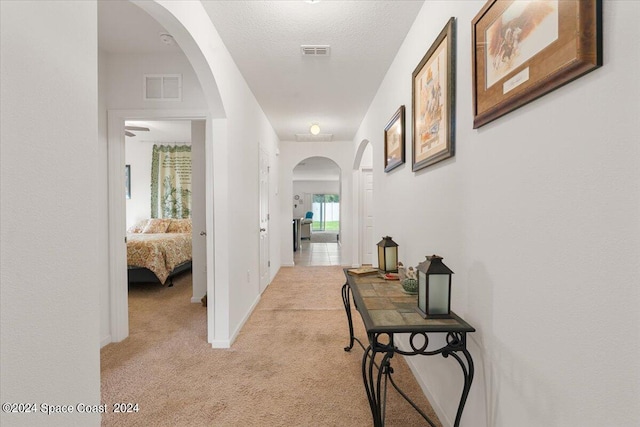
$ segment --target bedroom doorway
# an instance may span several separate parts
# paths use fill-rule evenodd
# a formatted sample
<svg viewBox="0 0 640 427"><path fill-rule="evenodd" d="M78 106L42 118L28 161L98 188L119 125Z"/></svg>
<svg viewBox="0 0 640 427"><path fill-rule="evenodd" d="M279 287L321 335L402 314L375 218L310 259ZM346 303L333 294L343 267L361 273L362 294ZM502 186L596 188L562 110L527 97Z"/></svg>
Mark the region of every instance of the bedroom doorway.
<svg viewBox="0 0 640 427"><path fill-rule="evenodd" d="M200 231L204 231L204 191L204 166L201 162L204 157L204 121L164 120L162 121L125 121L126 205L126 220L129 240L142 237L137 235L142 229L141 224L146 225L149 218L184 218L170 223L167 230L169 238L179 232L189 231L194 228ZM204 263L206 247L202 239L197 233L189 248L177 253L180 258L166 260L160 264L173 268L175 263L184 264L192 261L192 252L196 257L193 284L193 295L202 297L206 291L206 276L202 276L206 269L200 267ZM154 271L157 267L152 259L127 260L130 283L141 271L133 269L133 265L146 267L156 274L147 276L151 282L163 282L165 271ZM152 177L154 172L165 176L165 180ZM166 279L169 286L172 282L173 275ZM166 188L162 187L168 182L173 182ZM195 220L195 228L191 225ZM171 192L173 187L177 191Z"/></svg>
<svg viewBox="0 0 640 427"><path fill-rule="evenodd" d="M122 173L127 163L124 131L127 124L143 127L149 127L161 125L179 124L189 132L194 161L192 167L193 200L197 200L192 207L192 249L193 253L192 268L193 285L191 303L200 303L200 299L206 294L213 272L212 260L208 259L206 255L208 248L214 246L207 234L207 225L212 224L212 212L205 206L212 206L212 192L207 186L206 174L213 161L206 156L212 155L206 148L207 133L207 116L206 112L154 111L119 111L109 111L109 142L110 226L112 230L122 230L122 234L116 231L111 233L111 249L110 266L113 276L110 286L112 342L120 341L129 335L128 309L127 259L126 246L116 236L125 234L128 222L126 205L136 197L137 189L135 167L129 163L131 194L131 199L124 199L122 190L124 186L126 194L128 188L125 184L125 174ZM210 316L214 313L211 303L207 308L208 324L210 328ZM184 138L174 137L166 137L174 142ZM143 188L149 181L142 181ZM150 180L150 164L147 169ZM145 199L148 207L150 197ZM137 131L141 134L148 131ZM154 146L153 142L146 145Z"/></svg>
<svg viewBox="0 0 640 427"><path fill-rule="evenodd" d="M199 302L206 292L206 254L204 202L205 170L204 160L205 120L157 120L129 121L125 122L126 204L127 244L127 265L129 297L142 295L146 298L160 297L160 292L176 283L191 287L191 302ZM145 234L143 227L150 227L148 218L172 218L165 232L160 234ZM160 245L151 250L151 245ZM157 178L164 175L165 179Z"/></svg>

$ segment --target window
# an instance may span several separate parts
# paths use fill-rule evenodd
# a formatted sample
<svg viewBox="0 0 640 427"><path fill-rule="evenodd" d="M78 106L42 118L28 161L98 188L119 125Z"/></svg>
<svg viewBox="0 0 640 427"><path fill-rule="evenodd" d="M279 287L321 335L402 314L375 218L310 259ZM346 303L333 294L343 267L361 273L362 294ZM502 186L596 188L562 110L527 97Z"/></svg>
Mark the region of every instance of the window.
<svg viewBox="0 0 640 427"><path fill-rule="evenodd" d="M339 195L335 194L314 194L312 200L313 224L312 231L334 231L338 232L340 227L340 204Z"/></svg>

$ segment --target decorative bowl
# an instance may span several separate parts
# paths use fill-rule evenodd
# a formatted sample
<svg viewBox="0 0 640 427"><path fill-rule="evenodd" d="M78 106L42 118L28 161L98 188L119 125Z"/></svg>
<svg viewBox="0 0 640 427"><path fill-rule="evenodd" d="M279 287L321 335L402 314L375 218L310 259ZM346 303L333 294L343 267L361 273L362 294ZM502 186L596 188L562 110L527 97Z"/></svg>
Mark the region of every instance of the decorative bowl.
<svg viewBox="0 0 640 427"><path fill-rule="evenodd" d="M417 294L418 292L418 281L415 279L405 278L402 282L403 291L409 294Z"/></svg>

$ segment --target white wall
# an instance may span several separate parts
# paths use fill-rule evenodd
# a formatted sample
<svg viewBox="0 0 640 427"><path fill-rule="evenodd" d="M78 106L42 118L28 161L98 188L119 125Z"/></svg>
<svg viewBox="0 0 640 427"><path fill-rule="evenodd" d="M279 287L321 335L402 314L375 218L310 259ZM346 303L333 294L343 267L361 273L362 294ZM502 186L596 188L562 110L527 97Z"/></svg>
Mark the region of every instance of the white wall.
<svg viewBox="0 0 640 427"><path fill-rule="evenodd" d="M2 195L0 210L0 338L0 398L1 402L64 404L100 404L99 330L99 251L96 230L98 199L96 191L97 155L98 67L96 2L5 2L0 4L0 89L0 149L0 191ZM41 426L100 425L100 416L76 413L48 415L42 413L14 414L0 413L0 423L4 426Z"/></svg>
<svg viewBox="0 0 640 427"><path fill-rule="evenodd" d="M137 135L134 137L127 138L125 144L125 155L126 163L131 165L131 199L126 200L127 229L141 220L150 218L151 212L151 205L150 201L151 195L151 167L153 148L153 144L164 145L190 145L190 143L178 143L174 142L168 143L160 141L145 141L143 135Z"/></svg>
<svg viewBox="0 0 640 427"><path fill-rule="evenodd" d="M214 346L228 346L233 340L259 298L259 147L264 148L271 160L276 161L278 139L272 127L242 76L201 4L197 2L156 1L165 9L160 11L155 5L148 2L136 2L168 29L185 52L192 55L192 64L204 89L210 110L212 104L209 98L216 98L209 90L210 80L205 77L208 72L213 74L226 119L226 137L213 142L214 162L215 270L215 291L214 300L228 307L228 311L221 309L216 305L214 326L215 330ZM278 223L279 215L277 210L271 212L272 223ZM279 264L272 263L272 270L279 268ZM178 27L171 20L179 21Z"/></svg>
<svg viewBox="0 0 640 427"><path fill-rule="evenodd" d="M108 214L109 210L108 197L108 165L107 98L108 89L107 70L108 55L103 51L99 49L98 60L98 149L96 175L96 197L97 218L95 231L98 242L98 254L104 254L104 259L100 259L96 281L99 288L100 314L100 333L101 347L111 342L111 334L109 306L109 272L107 255L109 251L109 229L108 225L109 219Z"/></svg>
<svg viewBox="0 0 640 427"><path fill-rule="evenodd" d="M293 250L292 243L293 239L292 216L292 204L294 193L293 188L293 170L300 161L310 157L325 157L335 162L341 169L340 191L341 199L341 218L345 219L341 223L341 235L348 236L352 234L352 205L349 201L352 197L352 176L353 156L350 142L342 141L316 143L318 142L303 143L292 141L280 141L280 170L279 183L281 194L280 203L282 215L279 219L280 229L280 253L282 265L293 266ZM352 244L351 239L343 239L342 244L342 264L351 265Z"/></svg>
<svg viewBox="0 0 640 427"><path fill-rule="evenodd" d="M636 127L640 113L640 86L636 75L640 62L638 46L640 2L604 1L604 63L603 67L480 129L472 130L471 95L471 21L486 2L428 1L422 9L376 95L354 141L355 148L365 137L373 143L375 235L392 235L399 244L404 264L414 265L433 252L444 256L444 262L454 271L452 308L476 328L468 344L475 360L476 374L461 424L473 426L636 426L640 424L640 358L640 297L640 154ZM411 73L451 15L457 17L457 94L456 157L412 174L410 153L406 164L386 175L383 171L381 127L401 104L407 105L407 119L411 118ZM430 357L410 360L445 425L452 425L462 383L460 368L451 358Z"/></svg>
<svg viewBox="0 0 640 427"><path fill-rule="evenodd" d="M182 52L169 53L129 54L115 53L109 54L108 63L109 84L108 101L109 109L206 109L207 105L202 89L193 68L186 57ZM182 74L182 101L143 100L143 74Z"/></svg>
<svg viewBox="0 0 640 427"><path fill-rule="evenodd" d="M206 111L208 106L198 80L186 56L182 53L128 54L117 54L100 51L98 80L100 89L99 98L99 152L97 194L100 206L96 228L100 241L100 252L108 262L109 247L108 242L109 233L108 218L108 173L107 110L143 110L147 111L160 110L184 111L201 110ZM143 96L143 74L183 74L183 95L181 101L144 101ZM111 342L111 303L109 294L108 263L100 265L101 274L96 277L100 284L101 344L105 345ZM142 167L132 165L132 193L139 202L137 195L145 189L140 188L144 165ZM127 209L127 227L135 221ZM137 139L143 138L141 133ZM150 209L149 202L146 207ZM127 200L128 206L131 200Z"/></svg>

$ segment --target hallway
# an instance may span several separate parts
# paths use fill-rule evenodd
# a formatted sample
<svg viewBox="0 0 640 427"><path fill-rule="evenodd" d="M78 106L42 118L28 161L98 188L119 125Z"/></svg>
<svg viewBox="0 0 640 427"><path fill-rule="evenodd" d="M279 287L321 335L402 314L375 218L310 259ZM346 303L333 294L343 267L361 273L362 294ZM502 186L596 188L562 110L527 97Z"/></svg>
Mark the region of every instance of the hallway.
<svg viewBox="0 0 640 427"><path fill-rule="evenodd" d="M301 245L299 250L294 252L294 262L295 266L341 266L341 246L337 239L337 234L334 232L312 232L310 240L302 240Z"/></svg>

